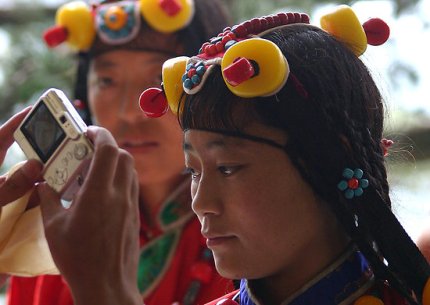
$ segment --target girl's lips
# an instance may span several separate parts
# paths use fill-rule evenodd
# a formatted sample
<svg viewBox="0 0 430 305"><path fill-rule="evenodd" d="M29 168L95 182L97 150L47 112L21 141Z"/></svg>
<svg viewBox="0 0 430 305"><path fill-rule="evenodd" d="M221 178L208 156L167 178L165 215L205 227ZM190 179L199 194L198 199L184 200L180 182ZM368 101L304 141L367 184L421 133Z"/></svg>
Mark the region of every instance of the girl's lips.
<svg viewBox="0 0 430 305"><path fill-rule="evenodd" d="M221 236L217 237L207 238L206 243L208 247L209 248L218 247L216 246L221 246L236 238L233 236Z"/></svg>

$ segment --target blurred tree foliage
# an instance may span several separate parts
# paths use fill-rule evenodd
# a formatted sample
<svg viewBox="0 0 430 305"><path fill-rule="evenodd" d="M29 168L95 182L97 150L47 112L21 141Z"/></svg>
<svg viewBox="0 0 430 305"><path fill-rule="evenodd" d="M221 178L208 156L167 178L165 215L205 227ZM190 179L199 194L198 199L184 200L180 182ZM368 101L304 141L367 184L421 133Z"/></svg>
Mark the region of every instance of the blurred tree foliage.
<svg viewBox="0 0 430 305"><path fill-rule="evenodd" d="M54 23L56 7L48 7L40 1L11 0L11 8L0 8L0 34L9 40L9 47L5 53L0 55L0 121L4 120L17 111L16 107L21 107L25 104L33 103L42 91L50 87L62 88L71 97L75 68L74 57L64 48L58 48L54 51L48 49L44 44L41 38L43 31ZM326 3L344 3L351 4L353 1L319 0L267 0L263 1L251 0L224 0L225 4L229 7L235 21L238 22L250 17L269 13L283 7L289 7L293 10L302 10L310 13L315 5ZM395 6L398 14L414 6L420 0L395 0Z"/></svg>

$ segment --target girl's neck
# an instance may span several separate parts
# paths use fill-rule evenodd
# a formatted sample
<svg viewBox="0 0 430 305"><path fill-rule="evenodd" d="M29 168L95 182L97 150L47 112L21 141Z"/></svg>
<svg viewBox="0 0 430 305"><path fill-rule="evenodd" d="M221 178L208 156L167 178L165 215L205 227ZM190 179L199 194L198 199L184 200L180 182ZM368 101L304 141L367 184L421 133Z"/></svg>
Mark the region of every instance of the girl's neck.
<svg viewBox="0 0 430 305"><path fill-rule="evenodd" d="M140 185L140 192L139 196L140 208L144 216L150 225L152 224L152 220L156 218L160 206L168 196L172 194L172 193L184 179L184 176L180 175L170 180L159 183Z"/></svg>
<svg viewBox="0 0 430 305"><path fill-rule="evenodd" d="M258 299L263 304L280 304L294 294L331 264L346 250L350 242L349 238L340 233L340 228L337 234L333 234L329 240L316 240L296 261L291 263L278 273L265 278L250 281L253 292Z"/></svg>

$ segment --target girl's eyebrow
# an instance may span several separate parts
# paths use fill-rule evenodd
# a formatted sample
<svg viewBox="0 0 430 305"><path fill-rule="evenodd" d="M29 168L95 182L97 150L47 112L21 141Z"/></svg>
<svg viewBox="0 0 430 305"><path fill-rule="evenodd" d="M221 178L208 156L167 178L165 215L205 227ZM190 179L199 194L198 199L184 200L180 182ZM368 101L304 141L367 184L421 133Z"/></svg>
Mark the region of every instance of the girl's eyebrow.
<svg viewBox="0 0 430 305"><path fill-rule="evenodd" d="M217 139L210 141L205 144L205 149L209 150L217 148L220 148L225 149L228 144L222 139ZM194 147L189 143L184 141L183 146L183 150L187 152L191 152L194 151Z"/></svg>

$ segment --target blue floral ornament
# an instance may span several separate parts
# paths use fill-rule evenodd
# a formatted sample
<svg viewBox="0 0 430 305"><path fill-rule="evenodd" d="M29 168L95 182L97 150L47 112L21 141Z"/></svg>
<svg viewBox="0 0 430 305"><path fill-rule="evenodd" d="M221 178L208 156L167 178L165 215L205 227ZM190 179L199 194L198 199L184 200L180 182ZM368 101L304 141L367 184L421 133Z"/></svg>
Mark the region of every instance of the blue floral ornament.
<svg viewBox="0 0 430 305"><path fill-rule="evenodd" d="M339 182L337 186L339 190L344 192L345 198L350 199L361 196L364 192L364 189L369 186L369 181L362 178L364 174L362 170L358 168L354 170L349 168L345 168L342 174L344 179Z"/></svg>

